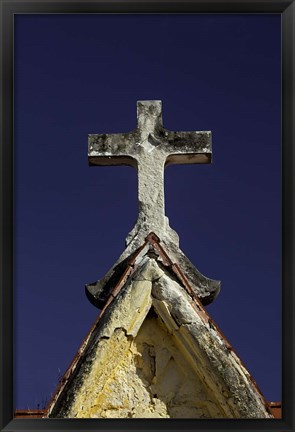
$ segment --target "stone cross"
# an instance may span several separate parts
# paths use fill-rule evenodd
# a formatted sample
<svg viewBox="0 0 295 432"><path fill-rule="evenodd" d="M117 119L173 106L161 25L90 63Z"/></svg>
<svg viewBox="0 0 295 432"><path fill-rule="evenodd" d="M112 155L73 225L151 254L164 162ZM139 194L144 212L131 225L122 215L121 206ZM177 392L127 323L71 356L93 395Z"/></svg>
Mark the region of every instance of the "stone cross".
<svg viewBox="0 0 295 432"><path fill-rule="evenodd" d="M220 290L220 282L208 278L200 273L180 249L178 235L169 225L168 219L165 215L164 196L164 167L169 164L181 164L210 163L212 154L211 143L211 132L205 131L178 132L170 131L164 128L162 122L162 110L161 101L137 101L137 126L132 132L111 134L90 134L88 142L88 159L90 165L130 165L137 169L138 175L138 187L139 215L136 223L126 240L126 247L116 263L102 279L86 286L87 296L92 303L99 307L104 303L116 278L116 273L122 262L124 267L134 252L144 245L148 235L153 232L157 235L173 263L177 263L178 267L182 269L192 288L204 304L210 303Z"/></svg>
<svg viewBox="0 0 295 432"><path fill-rule="evenodd" d="M111 134L90 134L88 141L88 159L90 165L130 165L137 169L138 175L138 188L139 216L135 227L129 235L130 242L138 231L143 231L145 235L154 230L160 237L170 228L165 217L164 192L164 168L169 164L184 164L211 163L211 132L205 131L177 132L166 130L162 123L162 106L161 101L137 101L137 127L132 132Z"/></svg>

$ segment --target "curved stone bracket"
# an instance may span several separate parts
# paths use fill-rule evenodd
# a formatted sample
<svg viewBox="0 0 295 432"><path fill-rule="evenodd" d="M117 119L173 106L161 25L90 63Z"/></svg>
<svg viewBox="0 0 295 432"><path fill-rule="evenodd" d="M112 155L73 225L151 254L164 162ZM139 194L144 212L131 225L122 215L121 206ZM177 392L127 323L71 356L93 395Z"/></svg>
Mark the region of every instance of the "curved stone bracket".
<svg viewBox="0 0 295 432"><path fill-rule="evenodd" d="M136 250L133 242L129 244L116 263L108 272L103 279L85 286L86 294L89 300L92 304L100 309L104 308L110 297L114 295L113 290L118 289L124 284L126 280L133 272L136 268L138 264L145 256L150 257L156 257L159 262L173 273L176 278L189 287L192 296L197 297L203 305L211 303L218 294L220 290L220 281L210 279L200 273L192 263L176 245L168 240L161 242L158 236L154 233L150 233L141 245L136 244Z"/></svg>

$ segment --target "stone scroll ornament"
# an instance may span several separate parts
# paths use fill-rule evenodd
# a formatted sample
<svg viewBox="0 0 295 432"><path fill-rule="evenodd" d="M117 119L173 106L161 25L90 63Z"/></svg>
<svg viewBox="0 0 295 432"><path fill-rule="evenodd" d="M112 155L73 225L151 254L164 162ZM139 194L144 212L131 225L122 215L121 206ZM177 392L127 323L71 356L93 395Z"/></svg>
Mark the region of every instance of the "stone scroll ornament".
<svg viewBox="0 0 295 432"><path fill-rule="evenodd" d="M211 163L212 153L212 145L211 132L206 131L175 132L164 129L162 119L162 102L157 100L137 102L137 127L130 132L111 134L90 134L88 138L88 160L90 166L121 165L129 165L135 168L138 174L138 198L139 214L136 224L126 239L126 248L115 265L110 270L104 278L94 283L86 285L86 293L90 301L99 308L104 304L108 289L115 277L116 271L144 242L147 235L152 232L156 234L169 255L180 267L203 304L208 304L215 298L220 289L220 282L208 278L201 274L179 248L179 238L177 234L169 225L168 219L165 215L164 184L164 168L170 164L198 164Z"/></svg>

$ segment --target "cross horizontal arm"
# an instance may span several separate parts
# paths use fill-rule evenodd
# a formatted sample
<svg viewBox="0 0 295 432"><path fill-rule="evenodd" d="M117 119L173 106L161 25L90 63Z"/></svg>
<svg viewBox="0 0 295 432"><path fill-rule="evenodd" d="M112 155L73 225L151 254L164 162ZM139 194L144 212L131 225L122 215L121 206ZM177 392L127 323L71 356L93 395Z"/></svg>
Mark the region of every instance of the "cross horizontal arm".
<svg viewBox="0 0 295 432"><path fill-rule="evenodd" d="M135 154L134 149L139 139L139 134L136 129L128 133L108 134L88 134L88 160L90 165L129 165L136 167L137 164L135 159L130 155Z"/></svg>
<svg viewBox="0 0 295 432"><path fill-rule="evenodd" d="M212 139L211 132L207 131L178 132L176 132L165 130L165 151L167 155L166 165L175 163L176 164L210 163L212 155Z"/></svg>

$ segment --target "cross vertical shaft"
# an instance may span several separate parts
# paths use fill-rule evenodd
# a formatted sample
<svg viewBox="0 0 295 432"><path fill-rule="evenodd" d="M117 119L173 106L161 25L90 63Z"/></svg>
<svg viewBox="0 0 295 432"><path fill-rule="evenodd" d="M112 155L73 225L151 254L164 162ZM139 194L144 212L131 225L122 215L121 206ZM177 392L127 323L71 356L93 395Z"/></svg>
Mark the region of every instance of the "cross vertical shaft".
<svg viewBox="0 0 295 432"><path fill-rule="evenodd" d="M142 158L138 163L138 193L139 213L140 223L144 225L148 224L150 226L150 230L153 231L160 226L164 226L165 211L164 192L164 180L163 182L165 160L162 158L155 151L154 155L150 154L146 158Z"/></svg>

